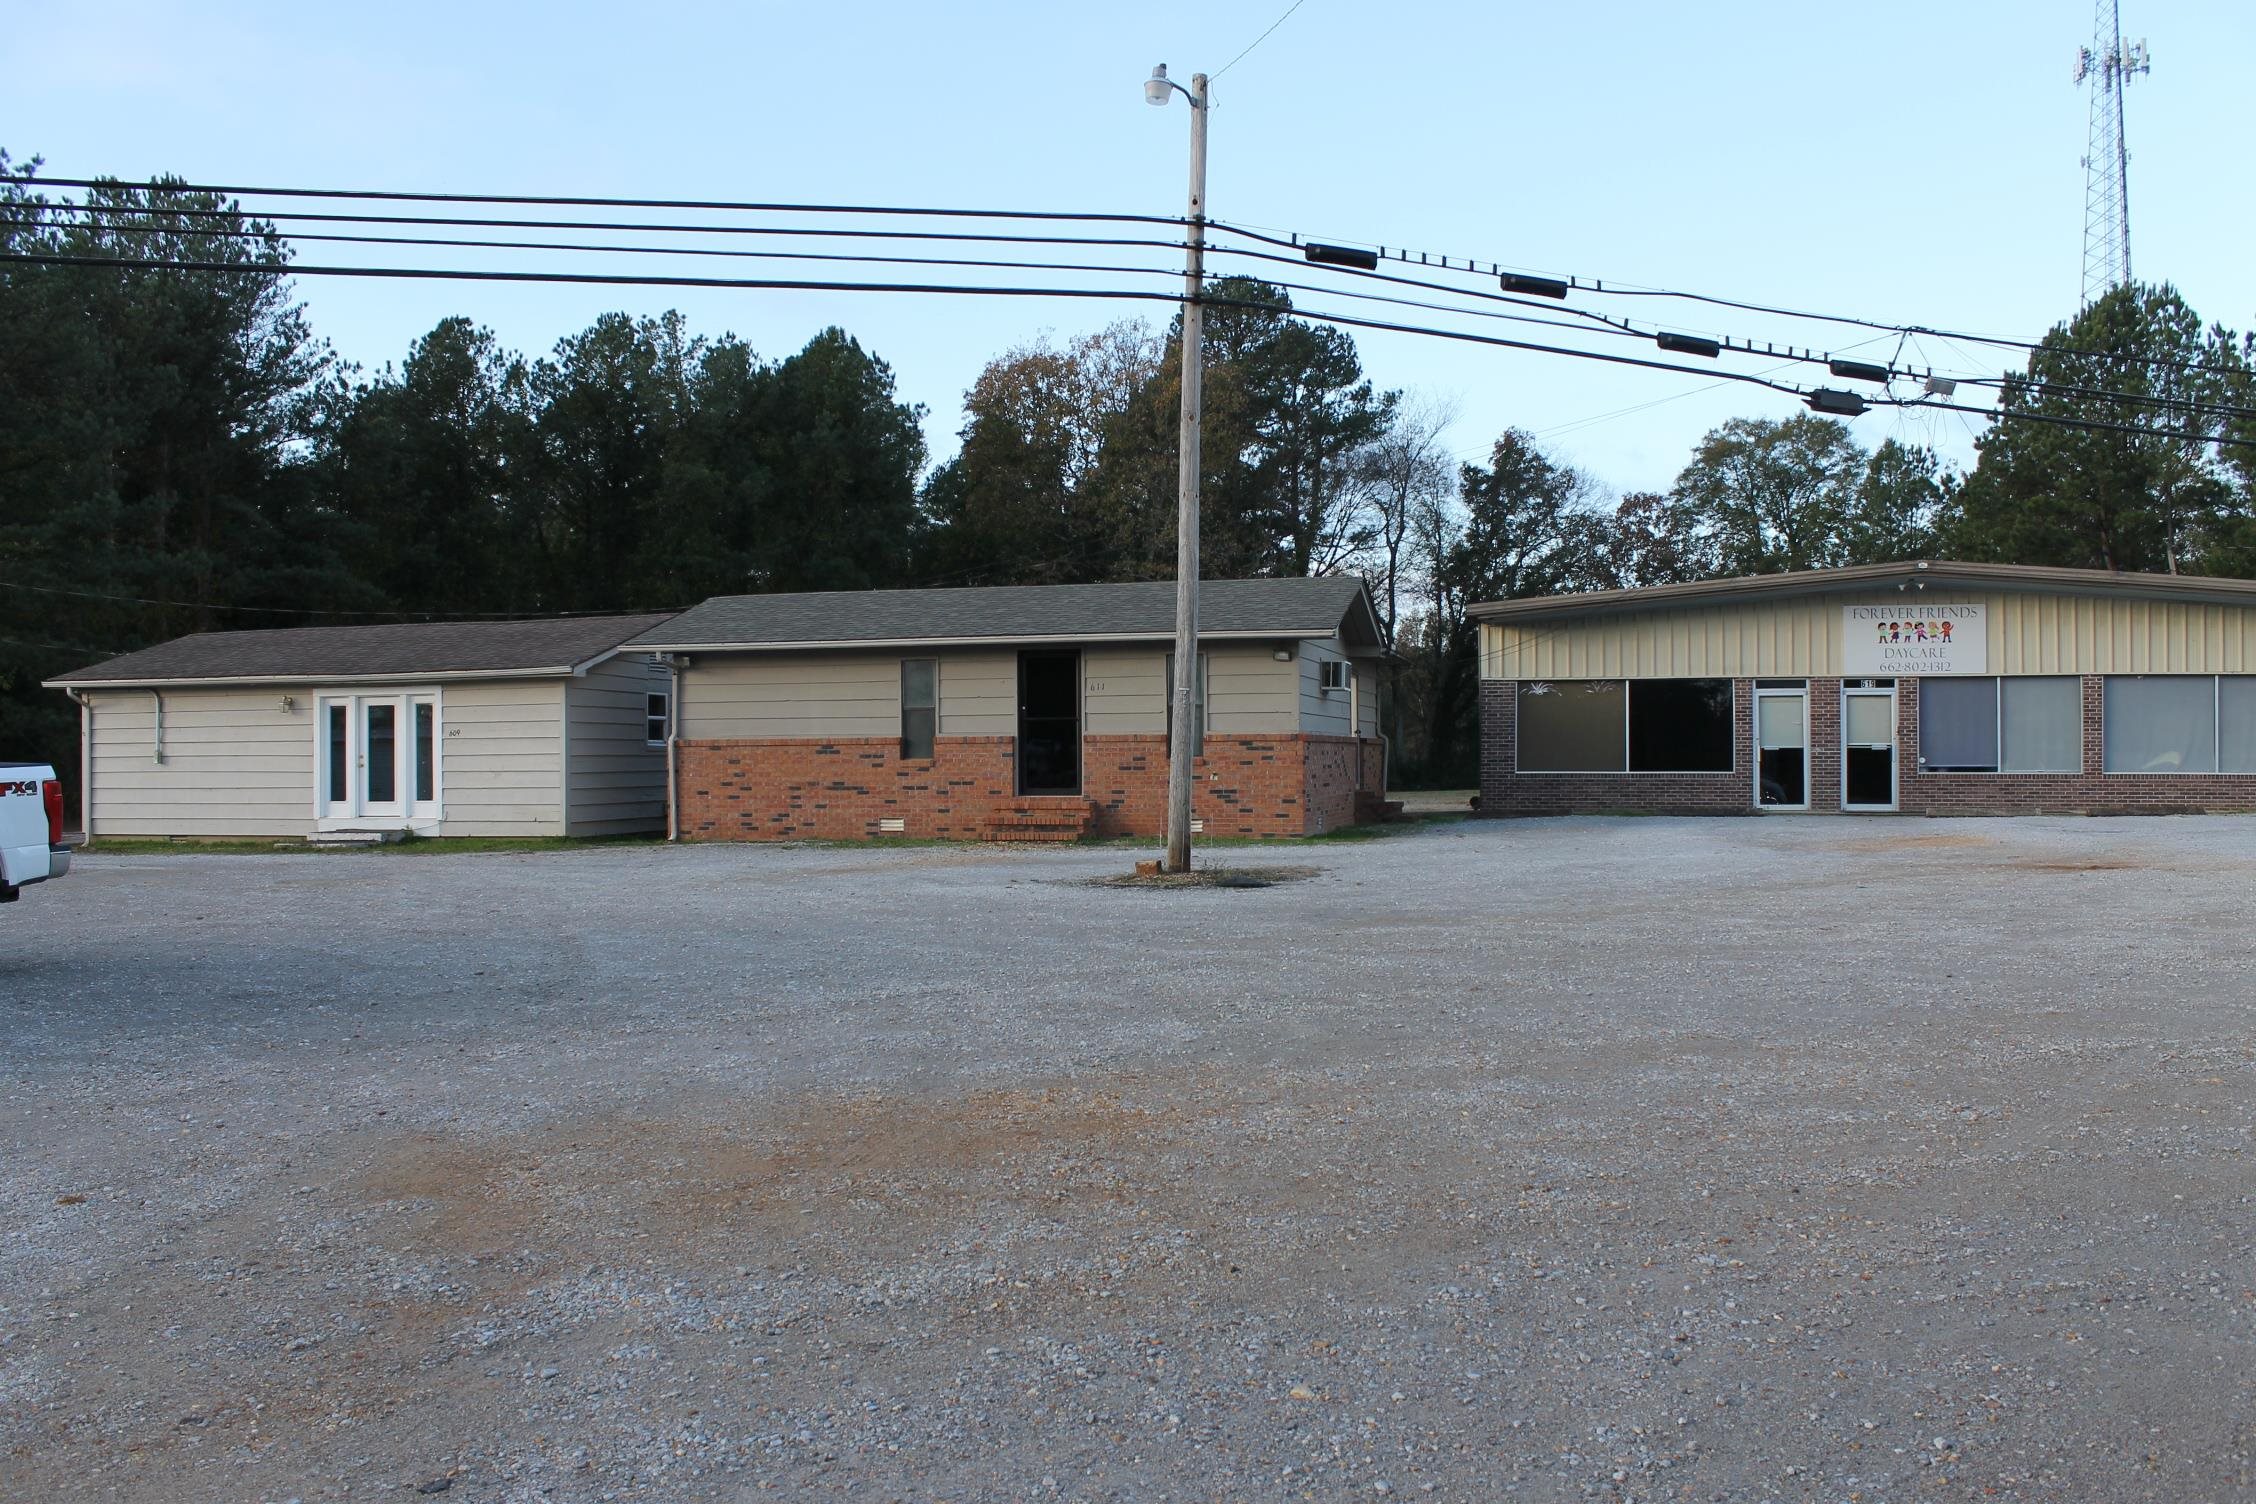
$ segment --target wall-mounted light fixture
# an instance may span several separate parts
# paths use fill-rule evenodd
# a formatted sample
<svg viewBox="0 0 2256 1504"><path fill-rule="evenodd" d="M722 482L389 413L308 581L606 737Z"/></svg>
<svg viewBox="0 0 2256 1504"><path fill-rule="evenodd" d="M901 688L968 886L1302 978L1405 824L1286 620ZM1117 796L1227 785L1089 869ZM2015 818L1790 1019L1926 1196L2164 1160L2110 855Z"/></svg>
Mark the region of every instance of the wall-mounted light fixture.
<svg viewBox="0 0 2256 1504"><path fill-rule="evenodd" d="M279 705L280 712L286 715L294 713L295 697L288 694L280 696Z"/></svg>
<svg viewBox="0 0 2256 1504"><path fill-rule="evenodd" d="M1280 646L1273 650L1274 660L1280 662L1289 662L1293 660L1294 654L1292 648Z"/></svg>

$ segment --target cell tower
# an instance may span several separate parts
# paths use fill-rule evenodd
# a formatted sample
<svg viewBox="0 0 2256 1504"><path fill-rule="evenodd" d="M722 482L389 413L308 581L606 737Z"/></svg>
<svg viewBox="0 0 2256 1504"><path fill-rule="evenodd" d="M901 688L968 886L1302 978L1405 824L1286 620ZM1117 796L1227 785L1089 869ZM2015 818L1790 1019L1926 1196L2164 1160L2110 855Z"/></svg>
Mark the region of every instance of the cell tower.
<svg viewBox="0 0 2256 1504"><path fill-rule="evenodd" d="M2093 43L2080 49L2075 78L2078 83L2091 82L2091 99L2084 240L2083 300L2086 307L2113 288L2132 281L2127 183L2127 152L2124 130L2124 85L2130 76L2150 71L2145 41L2125 45L2121 38L2118 0L2096 0Z"/></svg>

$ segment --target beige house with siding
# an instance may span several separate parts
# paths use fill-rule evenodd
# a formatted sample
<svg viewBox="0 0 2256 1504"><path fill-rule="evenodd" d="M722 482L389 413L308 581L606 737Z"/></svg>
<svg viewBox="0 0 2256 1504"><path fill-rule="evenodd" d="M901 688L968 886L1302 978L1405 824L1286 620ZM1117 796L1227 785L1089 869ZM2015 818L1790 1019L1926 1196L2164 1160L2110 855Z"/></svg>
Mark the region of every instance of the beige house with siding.
<svg viewBox="0 0 2256 1504"><path fill-rule="evenodd" d="M622 644L668 619L650 614L520 621L446 622L215 632L183 637L46 681L80 705L82 811L88 837L306 837L324 834L409 832L432 836L584 836L659 832L664 827L671 685L668 669Z"/></svg>
<svg viewBox="0 0 2256 1504"><path fill-rule="evenodd" d="M1168 582L847 592L715 598L639 636L629 648L664 655L678 679L675 833L685 839L877 838L896 836L1069 839L1083 835L1149 835L1163 831L1175 586ZM1364 582L1353 577L1202 582L1195 816L1209 834L1308 835L1384 812L1385 754L1378 727L1377 674L1386 652Z"/></svg>

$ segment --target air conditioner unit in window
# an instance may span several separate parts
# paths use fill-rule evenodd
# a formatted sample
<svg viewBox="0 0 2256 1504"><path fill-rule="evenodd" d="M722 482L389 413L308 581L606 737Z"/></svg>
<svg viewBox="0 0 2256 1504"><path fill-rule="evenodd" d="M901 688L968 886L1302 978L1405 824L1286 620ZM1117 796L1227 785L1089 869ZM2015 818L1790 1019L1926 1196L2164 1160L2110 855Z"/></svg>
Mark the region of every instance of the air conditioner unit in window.
<svg viewBox="0 0 2256 1504"><path fill-rule="evenodd" d="M1346 690L1350 685L1351 664L1343 660L1324 661L1320 666L1320 687L1323 691Z"/></svg>

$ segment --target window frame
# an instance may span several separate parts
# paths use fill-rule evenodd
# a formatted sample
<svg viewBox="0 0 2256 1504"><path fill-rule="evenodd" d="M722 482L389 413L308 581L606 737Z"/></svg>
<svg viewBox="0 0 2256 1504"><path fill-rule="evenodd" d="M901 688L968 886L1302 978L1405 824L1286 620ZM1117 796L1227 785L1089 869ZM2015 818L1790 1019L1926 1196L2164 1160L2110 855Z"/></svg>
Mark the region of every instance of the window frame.
<svg viewBox="0 0 2256 1504"><path fill-rule="evenodd" d="M645 746L662 747L670 744L674 731L672 697L670 691L646 691L645 719ZM654 738L650 733L653 724L661 728L660 734ZM652 710L654 702L657 708Z"/></svg>
<svg viewBox="0 0 2256 1504"><path fill-rule="evenodd" d="M2047 674L2013 675L1994 674L1990 675L1913 675L1920 685L1919 754L1915 771L1918 776L1954 777L1958 776L1991 777L2078 777L2084 774L2083 767L2054 769L2011 769L2004 767L2005 731L2003 716L2003 688L2007 679L2055 679L2068 681L2076 687L2079 726L2082 721L2082 676L2071 674ZM1928 764L1925 715L1928 702L1925 685L1938 680L1963 681L1971 679L1986 679L1991 683L1993 723L1998 766L1988 768L1934 767Z"/></svg>
<svg viewBox="0 0 2256 1504"><path fill-rule="evenodd" d="M1624 730L1625 744L1625 772L1637 776L1729 776L1737 771L1736 684L1731 678L1710 675L1643 680L1625 680ZM1722 768L1640 768L1635 765L1635 730L1637 686L1642 683L1721 684L1725 690L1725 723L1723 741L1727 761Z"/></svg>
<svg viewBox="0 0 2256 1504"><path fill-rule="evenodd" d="M1648 681L1622 678L1563 679L1549 678L1516 681L1514 691L1514 775L1542 776L1659 777L1730 777L1737 772L1736 680L1726 676L1698 675ZM1520 711L1520 695L1528 685L1539 683L1558 684L1612 683L1622 686L1622 730L1621 767L1614 769L1580 769L1528 768L1522 765L1523 723ZM1632 724L1635 713L1636 686L1641 682L1724 683L1730 695L1729 722L1725 743L1730 750L1731 764L1722 768L1634 768L1634 741Z"/></svg>
<svg viewBox="0 0 2256 1504"><path fill-rule="evenodd" d="M2226 773L2222 771L2223 738L2221 684L2224 677L2243 678L2249 675L2197 674L2150 674L2102 674L2101 719L2101 771L2103 777L2161 777L2166 778L2201 777L2252 778L2256 773ZM2211 682L2211 767L2207 769L2115 769L2108 767L2107 714L2106 682L2111 680L2180 679L2198 680L2206 677Z"/></svg>
<svg viewBox="0 0 2256 1504"><path fill-rule="evenodd" d="M905 657L901 659L898 686L899 710L899 755L903 762L930 762L936 757L939 728L940 680L940 658L933 657ZM912 665L930 664L930 704L911 704L909 697L909 675ZM923 712L930 715L930 725L921 754L913 749L909 717L915 712Z"/></svg>

